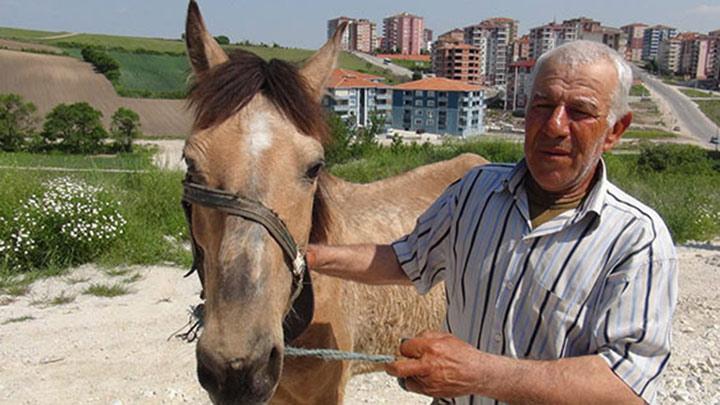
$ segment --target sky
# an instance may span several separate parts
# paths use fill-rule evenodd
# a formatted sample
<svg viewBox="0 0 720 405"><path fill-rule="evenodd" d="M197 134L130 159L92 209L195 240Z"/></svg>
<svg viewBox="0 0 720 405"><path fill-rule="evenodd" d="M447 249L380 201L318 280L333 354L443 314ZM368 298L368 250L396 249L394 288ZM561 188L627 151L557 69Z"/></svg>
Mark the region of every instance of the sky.
<svg viewBox="0 0 720 405"><path fill-rule="evenodd" d="M233 42L248 40L254 42L277 43L284 46L307 48L318 48L326 39L326 23L328 19L343 15L356 18L366 18L376 23L380 31L383 18L404 11L425 17L425 26L434 31L435 36L455 28L469 25L491 17L509 17L519 20L519 33L524 34L531 28L552 21L584 16L600 21L604 25L617 27L634 22L671 25L682 31L706 32L720 29L720 0L494 0L435 0L431 1L389 0L317 0L313 1L271 0L198 0L209 29L213 35L228 35ZM187 0L0 0L0 26L55 31L79 32L171 38L179 38L183 30Z"/></svg>

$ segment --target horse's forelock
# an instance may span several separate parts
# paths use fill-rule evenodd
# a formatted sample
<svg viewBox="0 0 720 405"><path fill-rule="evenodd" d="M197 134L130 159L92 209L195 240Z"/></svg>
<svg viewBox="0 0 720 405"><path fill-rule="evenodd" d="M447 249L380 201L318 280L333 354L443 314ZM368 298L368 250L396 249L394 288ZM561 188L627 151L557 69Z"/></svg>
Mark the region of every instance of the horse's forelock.
<svg viewBox="0 0 720 405"><path fill-rule="evenodd" d="M269 99L293 124L301 132L316 139L324 144L329 138L329 133L322 107L313 97L308 85L295 66L289 63L275 59L268 62L250 52L238 50L231 54L229 61L213 68L196 79L191 86L188 97L189 105L194 108L195 113L194 128L199 129L207 129L222 123L241 110L259 92Z"/></svg>

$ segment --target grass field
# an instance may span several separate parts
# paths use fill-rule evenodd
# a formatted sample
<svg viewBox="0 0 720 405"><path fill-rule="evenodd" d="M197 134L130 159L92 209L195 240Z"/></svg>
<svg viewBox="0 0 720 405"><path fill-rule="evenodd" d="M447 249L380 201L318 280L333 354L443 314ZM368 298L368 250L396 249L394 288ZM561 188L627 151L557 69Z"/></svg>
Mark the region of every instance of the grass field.
<svg viewBox="0 0 720 405"><path fill-rule="evenodd" d="M624 139L638 139L642 140L663 139L670 139L678 137L674 133L665 131L657 130L634 129L630 129L625 132L622 137Z"/></svg>
<svg viewBox="0 0 720 405"><path fill-rule="evenodd" d="M630 94L632 96L642 97L649 96L650 94L646 87L642 84L636 84L631 87Z"/></svg>
<svg viewBox="0 0 720 405"><path fill-rule="evenodd" d="M695 101L698 105L698 106L705 115L713 121L716 125L720 125L720 99L716 100L699 100Z"/></svg>
<svg viewBox="0 0 720 405"><path fill-rule="evenodd" d="M35 30L31 30L14 28L4 27L0 27L0 38L12 39L21 40L36 40L40 38L51 36L59 35L65 32L52 32Z"/></svg>
<svg viewBox="0 0 720 405"><path fill-rule="evenodd" d="M689 97L698 97L702 98L707 97L716 97L720 98L720 96L716 96L711 92L694 89L688 88L680 88L679 91L680 91Z"/></svg>
<svg viewBox="0 0 720 405"><path fill-rule="evenodd" d="M0 153L0 166L39 167L58 167L76 169L113 169L136 170L148 170L153 169L152 160L152 151L149 149L144 149L137 152L130 154L85 156L81 155L73 155L58 153L38 154L22 152L14 153ZM11 170L5 168L1 170Z"/></svg>

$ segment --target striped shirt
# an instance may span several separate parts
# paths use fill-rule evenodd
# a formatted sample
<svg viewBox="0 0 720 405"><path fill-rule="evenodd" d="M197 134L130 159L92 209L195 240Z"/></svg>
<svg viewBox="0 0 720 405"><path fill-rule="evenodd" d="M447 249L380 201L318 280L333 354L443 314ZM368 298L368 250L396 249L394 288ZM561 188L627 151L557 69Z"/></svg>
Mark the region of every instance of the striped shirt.
<svg viewBox="0 0 720 405"><path fill-rule="evenodd" d="M532 230L523 179L528 171L524 160L516 165L491 164L477 167L449 187L418 220L413 232L392 244L403 270L422 294L442 280L446 283L447 307L444 329L483 351L523 359L554 359L592 354L599 354L621 379L648 403L655 401L657 381L670 356L671 322L677 298L677 258L669 232L657 213L622 191L607 180L604 163L599 164L600 176L583 203ZM494 404L498 401L476 396L451 399L454 404Z"/></svg>

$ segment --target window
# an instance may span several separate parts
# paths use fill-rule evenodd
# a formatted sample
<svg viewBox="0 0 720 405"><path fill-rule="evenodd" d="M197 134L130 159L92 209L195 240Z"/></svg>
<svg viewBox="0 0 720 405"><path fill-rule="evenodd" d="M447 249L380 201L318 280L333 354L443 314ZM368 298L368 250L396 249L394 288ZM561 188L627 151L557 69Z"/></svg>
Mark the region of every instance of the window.
<svg viewBox="0 0 720 405"><path fill-rule="evenodd" d="M428 107L435 107L435 100L427 100L427 103L426 103Z"/></svg>
<svg viewBox="0 0 720 405"><path fill-rule="evenodd" d="M432 110L428 110L426 114L428 118L433 118L434 114Z"/></svg>
<svg viewBox="0 0 720 405"><path fill-rule="evenodd" d="M415 121L415 125L418 126L422 126L423 122L423 120L421 119L416 119Z"/></svg>
<svg viewBox="0 0 720 405"><path fill-rule="evenodd" d="M420 116L424 115L423 114L423 110L419 109L417 111L416 109L415 115Z"/></svg>
<svg viewBox="0 0 720 405"><path fill-rule="evenodd" d="M412 100L406 100L408 99L404 100L403 105L408 106L412 106Z"/></svg>
<svg viewBox="0 0 720 405"><path fill-rule="evenodd" d="M412 91L405 91L403 92L404 96L412 96Z"/></svg>
<svg viewBox="0 0 720 405"><path fill-rule="evenodd" d="M445 101L438 101L438 106L441 107L445 107L447 106L447 102Z"/></svg>
<svg viewBox="0 0 720 405"><path fill-rule="evenodd" d="M434 120L432 119L427 119L426 121L426 125L430 126L434 125Z"/></svg>
<svg viewBox="0 0 720 405"><path fill-rule="evenodd" d="M427 96L430 97L434 97L435 95L435 91L429 90L427 92Z"/></svg>
<svg viewBox="0 0 720 405"><path fill-rule="evenodd" d="M423 95L423 91L421 90L416 90L415 92L415 96L418 97L422 97Z"/></svg>
<svg viewBox="0 0 720 405"><path fill-rule="evenodd" d="M416 100L415 101L415 106L422 107L423 105L423 101L422 99L418 99Z"/></svg>

